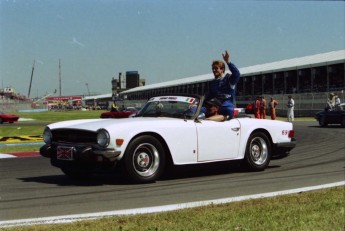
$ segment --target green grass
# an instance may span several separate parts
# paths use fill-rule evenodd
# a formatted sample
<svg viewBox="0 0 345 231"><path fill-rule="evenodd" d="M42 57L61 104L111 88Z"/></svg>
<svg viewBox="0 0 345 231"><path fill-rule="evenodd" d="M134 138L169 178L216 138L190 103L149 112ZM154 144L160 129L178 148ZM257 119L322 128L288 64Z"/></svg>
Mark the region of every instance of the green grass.
<svg viewBox="0 0 345 231"><path fill-rule="evenodd" d="M16 114L20 116L20 118L30 118L34 120L34 121L47 122L54 122L67 120L76 119L83 119L100 118L101 113L105 110L87 111L74 110L72 111L65 111L61 112L55 111L40 112L22 113L18 113Z"/></svg>
<svg viewBox="0 0 345 231"><path fill-rule="evenodd" d="M24 152L38 152L40 148L43 145L34 145L30 146L16 146L4 147L0 147L0 153L7 153Z"/></svg>
<svg viewBox="0 0 345 231"><path fill-rule="evenodd" d="M275 230L289 230L322 231L327 230L338 231L343 231L345 223L345 204L344 195L345 187L333 188L263 199L256 199L219 205L213 205L189 209L185 209L178 211L130 216L117 216L95 220L78 222L70 224L40 225L10 228L11 231L36 231L40 230L65 231L84 230L89 231L110 230L118 231L129 230L147 231L166 230L204 230L202 231L225 230L243 231L252 230L258 231Z"/></svg>
<svg viewBox="0 0 345 231"><path fill-rule="evenodd" d="M23 135L25 136L42 135L44 127L44 125L23 126L17 124L16 123L16 126L5 126L1 127L0 132L0 137L4 137L23 136Z"/></svg>

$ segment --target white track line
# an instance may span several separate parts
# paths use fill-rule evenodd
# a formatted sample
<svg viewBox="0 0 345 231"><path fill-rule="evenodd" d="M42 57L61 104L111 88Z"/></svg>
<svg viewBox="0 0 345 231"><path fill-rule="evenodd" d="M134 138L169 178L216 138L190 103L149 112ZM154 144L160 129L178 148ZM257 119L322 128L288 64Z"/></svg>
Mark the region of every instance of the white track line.
<svg viewBox="0 0 345 231"><path fill-rule="evenodd" d="M9 154L4 154L0 153L0 159L7 158L16 158L16 156Z"/></svg>
<svg viewBox="0 0 345 231"><path fill-rule="evenodd" d="M234 202L252 199L264 198L297 193L315 190L341 186L345 186L345 181L340 181L342 182L338 182L322 185L314 186L274 192L251 195L211 200L178 204L142 208L119 210L110 211L104 212L81 214L70 215L62 216L46 217L29 219L25 219L4 221L0 221L0 227L26 226L28 225L51 224L65 223L69 223L84 220L90 220L113 216L142 214L162 212L171 211L182 209L198 207L213 204L221 204Z"/></svg>

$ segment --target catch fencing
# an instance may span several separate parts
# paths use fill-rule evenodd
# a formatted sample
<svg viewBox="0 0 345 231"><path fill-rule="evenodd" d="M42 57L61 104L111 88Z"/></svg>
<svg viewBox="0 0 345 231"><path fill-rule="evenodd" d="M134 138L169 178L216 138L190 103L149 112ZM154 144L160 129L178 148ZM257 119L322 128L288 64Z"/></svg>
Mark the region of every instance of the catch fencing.
<svg viewBox="0 0 345 231"><path fill-rule="evenodd" d="M295 117L314 117L315 113L324 109L326 105L329 94L330 93L324 92L320 93L311 93L291 94L294 100L295 104L294 111ZM279 94L275 95L263 95L269 104L271 97L278 101L278 105L276 109L276 115L282 117L286 116L287 112L287 106L288 98L289 94ZM238 107L244 107L250 102L254 102L255 98L242 97L238 97L237 104ZM341 100L341 102L344 102L344 91L339 91L341 92L336 92Z"/></svg>
<svg viewBox="0 0 345 231"><path fill-rule="evenodd" d="M27 112L34 111L39 111L46 110L47 108L47 106L43 104L33 104L32 102L28 101L19 100L15 99L4 98L0 98L0 112L9 113L7 114L13 113L17 113L21 111L29 111Z"/></svg>
<svg viewBox="0 0 345 231"><path fill-rule="evenodd" d="M293 99L294 99L295 103L294 111L295 117L314 117L315 113L324 109L326 105L329 93L325 92L320 93L311 93L291 94ZM288 94L267 95L265 94L264 96L268 104L271 97L278 101L278 105L276 109L276 115L282 117L286 117L287 111ZM236 102L236 107L242 108L246 107L248 103L254 102L256 96L238 96ZM132 107L141 107L145 104L146 100L125 100L124 103L127 107L131 106ZM342 102L344 102L344 93L342 92L337 93ZM267 108L267 114L270 114Z"/></svg>
<svg viewBox="0 0 345 231"><path fill-rule="evenodd" d="M295 117L313 117L315 113L325 108L329 92L322 92L320 93L313 93L291 94L295 102L295 106L294 110L295 114ZM6 99L0 99L0 111L7 113L16 113L20 111L37 111L48 110L46 104L36 104L34 105L30 102L18 100ZM264 96L268 104L272 96L278 101L278 106L276 110L277 116L285 117L287 112L288 94L267 95L265 94ZM245 108L247 104L255 101L255 96L238 96L236 102L236 107ZM139 108L145 105L146 100L124 100L123 102L126 107L135 107ZM336 92L341 100L341 102L344 102L344 91L339 91L341 92ZM267 110L267 114L269 114L269 110Z"/></svg>

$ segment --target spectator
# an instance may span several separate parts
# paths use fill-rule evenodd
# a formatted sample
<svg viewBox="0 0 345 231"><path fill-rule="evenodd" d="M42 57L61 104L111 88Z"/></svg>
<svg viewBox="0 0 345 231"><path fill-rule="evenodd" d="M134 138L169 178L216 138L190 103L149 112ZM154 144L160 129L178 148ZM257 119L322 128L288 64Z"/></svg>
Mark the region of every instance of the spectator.
<svg viewBox="0 0 345 231"><path fill-rule="evenodd" d="M294 107L295 103L294 100L291 95L288 96L287 109L288 107L287 112L287 120L290 122L294 121Z"/></svg>
<svg viewBox="0 0 345 231"><path fill-rule="evenodd" d="M254 103L254 112L255 118L260 119L260 111L259 113L260 105L260 98L258 95Z"/></svg>
<svg viewBox="0 0 345 231"><path fill-rule="evenodd" d="M266 117L266 109L267 103L263 95L262 97L261 95L260 100L260 107L259 109L260 119L265 119Z"/></svg>
<svg viewBox="0 0 345 231"><path fill-rule="evenodd" d="M271 119L274 120L276 119L276 108L278 104L278 103L272 96L269 104Z"/></svg>

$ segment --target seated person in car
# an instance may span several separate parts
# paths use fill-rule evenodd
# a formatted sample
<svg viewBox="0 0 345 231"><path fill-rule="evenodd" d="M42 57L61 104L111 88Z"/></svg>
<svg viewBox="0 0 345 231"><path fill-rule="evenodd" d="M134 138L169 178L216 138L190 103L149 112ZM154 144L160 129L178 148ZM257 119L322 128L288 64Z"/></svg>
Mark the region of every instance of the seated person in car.
<svg viewBox="0 0 345 231"><path fill-rule="evenodd" d="M223 122L223 121L227 120L226 116L219 114L220 106L221 108L222 104L216 97L205 102L206 112L206 120L210 120L219 122Z"/></svg>

